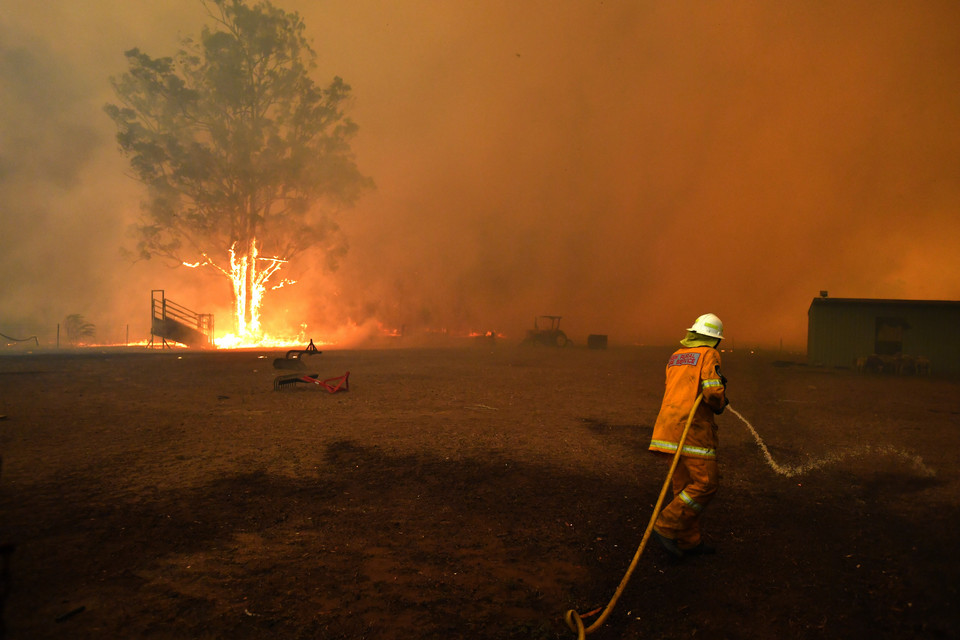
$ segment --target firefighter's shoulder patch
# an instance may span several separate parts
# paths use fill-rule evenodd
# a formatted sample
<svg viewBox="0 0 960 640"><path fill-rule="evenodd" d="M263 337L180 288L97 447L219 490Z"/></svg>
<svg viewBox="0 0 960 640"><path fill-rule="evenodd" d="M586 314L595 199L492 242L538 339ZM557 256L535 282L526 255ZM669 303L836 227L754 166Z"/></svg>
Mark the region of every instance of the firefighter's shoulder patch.
<svg viewBox="0 0 960 640"><path fill-rule="evenodd" d="M696 366L701 355L699 352L686 352L684 353L676 353L672 355L668 362L668 367L673 366Z"/></svg>

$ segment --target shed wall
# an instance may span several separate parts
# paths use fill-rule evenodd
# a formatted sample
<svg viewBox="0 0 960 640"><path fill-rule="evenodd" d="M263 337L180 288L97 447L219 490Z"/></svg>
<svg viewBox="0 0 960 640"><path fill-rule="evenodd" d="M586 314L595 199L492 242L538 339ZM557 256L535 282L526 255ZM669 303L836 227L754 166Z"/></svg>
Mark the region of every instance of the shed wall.
<svg viewBox="0 0 960 640"><path fill-rule="evenodd" d="M891 300L887 301L819 298L813 301L808 312L808 360L811 364L827 366L854 366L857 358L874 353L876 347L878 318L900 318L908 324L902 335L902 353L915 356L923 356L929 359L934 372L960 373L960 303Z"/></svg>

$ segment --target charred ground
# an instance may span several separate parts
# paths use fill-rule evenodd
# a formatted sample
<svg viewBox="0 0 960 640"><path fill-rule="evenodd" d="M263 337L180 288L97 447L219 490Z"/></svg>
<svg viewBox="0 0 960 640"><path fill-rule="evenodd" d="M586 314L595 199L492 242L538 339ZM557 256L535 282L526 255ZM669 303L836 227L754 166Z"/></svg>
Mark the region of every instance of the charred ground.
<svg viewBox="0 0 960 640"><path fill-rule="evenodd" d="M526 348L486 343L469 348L332 351L309 358L309 370L331 377L350 371L350 392L330 394L310 385L274 392L273 353L64 353L0 356L0 455L0 542L15 542L5 614L8 637L303 638L571 638L562 614L571 607L584 614L607 604L644 531L665 472L661 460L645 452L663 388L663 365L669 348L616 348L607 350ZM874 376L786 364L783 354L724 353L732 405L755 424L777 461L795 464L841 452L843 459L792 479L773 473L743 425L729 413L720 416L722 489L703 524L719 555L674 563L651 546L598 638L851 638L948 638L958 636L955 532L960 524L956 456L960 410L957 379Z"/></svg>

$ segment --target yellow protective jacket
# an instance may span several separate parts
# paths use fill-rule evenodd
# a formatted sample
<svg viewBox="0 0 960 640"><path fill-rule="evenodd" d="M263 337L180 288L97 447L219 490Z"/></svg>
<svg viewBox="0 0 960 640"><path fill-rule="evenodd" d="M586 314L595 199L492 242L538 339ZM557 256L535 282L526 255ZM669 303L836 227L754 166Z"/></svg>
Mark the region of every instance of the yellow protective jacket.
<svg viewBox="0 0 960 640"><path fill-rule="evenodd" d="M666 366L666 387L660 411L654 428L649 450L675 453L695 399L701 391L704 397L695 414L681 453L687 457L715 459L718 442L715 414L722 412L727 403L723 381L720 371L720 354L715 348L702 346L691 348L681 348L672 355Z"/></svg>

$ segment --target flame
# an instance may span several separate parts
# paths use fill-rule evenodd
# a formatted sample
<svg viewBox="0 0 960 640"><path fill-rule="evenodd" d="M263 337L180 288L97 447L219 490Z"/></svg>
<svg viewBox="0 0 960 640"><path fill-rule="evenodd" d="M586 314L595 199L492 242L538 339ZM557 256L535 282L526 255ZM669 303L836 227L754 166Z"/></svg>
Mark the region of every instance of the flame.
<svg viewBox="0 0 960 640"><path fill-rule="evenodd" d="M238 240L229 247L229 263L227 268L216 263L208 254L201 252L201 259L192 263L183 261L182 265L191 268L212 267L229 279L233 298L234 331L221 333L213 337L213 345L218 349L269 348L291 348L304 346L308 341L306 326L302 325L299 334L282 336L268 334L261 324L261 314L267 282L289 261L279 257L262 257L255 237L250 242L248 252L238 251ZM326 335L319 338L311 336L315 345L321 346L362 344L372 339L397 338L404 336L404 328L390 328L373 319L358 323L349 319L341 327L327 328ZM295 284L297 280L283 279L270 288L276 289ZM503 337L497 332L484 332L489 337ZM442 329L437 331L448 336L448 330Z"/></svg>
<svg viewBox="0 0 960 640"><path fill-rule="evenodd" d="M218 350L245 349L285 349L304 348L311 339L317 348L361 348L365 345L382 346L404 337L403 327L392 328L379 321L369 320L359 323L350 318L338 326L318 330L315 326L311 331L306 323L302 324L297 335L272 335L265 333L255 337L245 336L230 332L216 335L213 339L213 346ZM451 332L446 329L425 329L413 337L422 336L458 339L470 338L503 339L506 335L498 331ZM108 348L121 347L158 348L159 340L142 339L138 341L92 343L76 344L76 348ZM178 343L168 339L164 344L165 348L192 349L189 345Z"/></svg>
<svg viewBox="0 0 960 640"><path fill-rule="evenodd" d="M474 338L496 338L501 339L505 337L503 333L496 331L491 330L483 332L472 331L467 334L467 337Z"/></svg>
<svg viewBox="0 0 960 640"><path fill-rule="evenodd" d="M191 268L210 266L219 271L230 280L234 299L234 317L237 333L224 335L214 340L219 348L237 348L263 346L284 346L297 343L295 338L271 338L264 333L261 321L261 313L267 281L288 261L279 257L260 257L256 238L250 240L250 249L248 253L237 255L237 241L232 244L229 250L229 270L222 267L215 262L205 253L201 253L202 260L192 263L182 262L183 266ZM272 288L276 289L297 282L285 279Z"/></svg>
<svg viewBox="0 0 960 640"><path fill-rule="evenodd" d="M375 337L395 337L401 335L399 331L385 328L381 323L374 321L359 323L351 319L348 319L337 327L331 327L324 330L308 330L307 324L301 324L299 334L295 336L283 336L264 334L254 338L233 333L226 333L215 337L214 342L217 349L269 348L303 348L311 339L318 348L338 346L343 347L361 345Z"/></svg>
<svg viewBox="0 0 960 640"><path fill-rule="evenodd" d="M260 258L256 237L250 242L250 253L237 258L235 242L230 249L230 277L233 285L235 304L235 316L237 324L237 333L244 340L262 340L264 336L260 320L266 281L288 261L277 257ZM260 262L266 263L263 267L258 266Z"/></svg>
<svg viewBox="0 0 960 640"><path fill-rule="evenodd" d="M215 338L214 343L217 349L269 348L289 348L302 347L308 342L300 336L273 336L265 334L253 339L248 336L242 336L232 333L227 333ZM314 339L314 344L319 347L332 345L333 343L323 340Z"/></svg>

